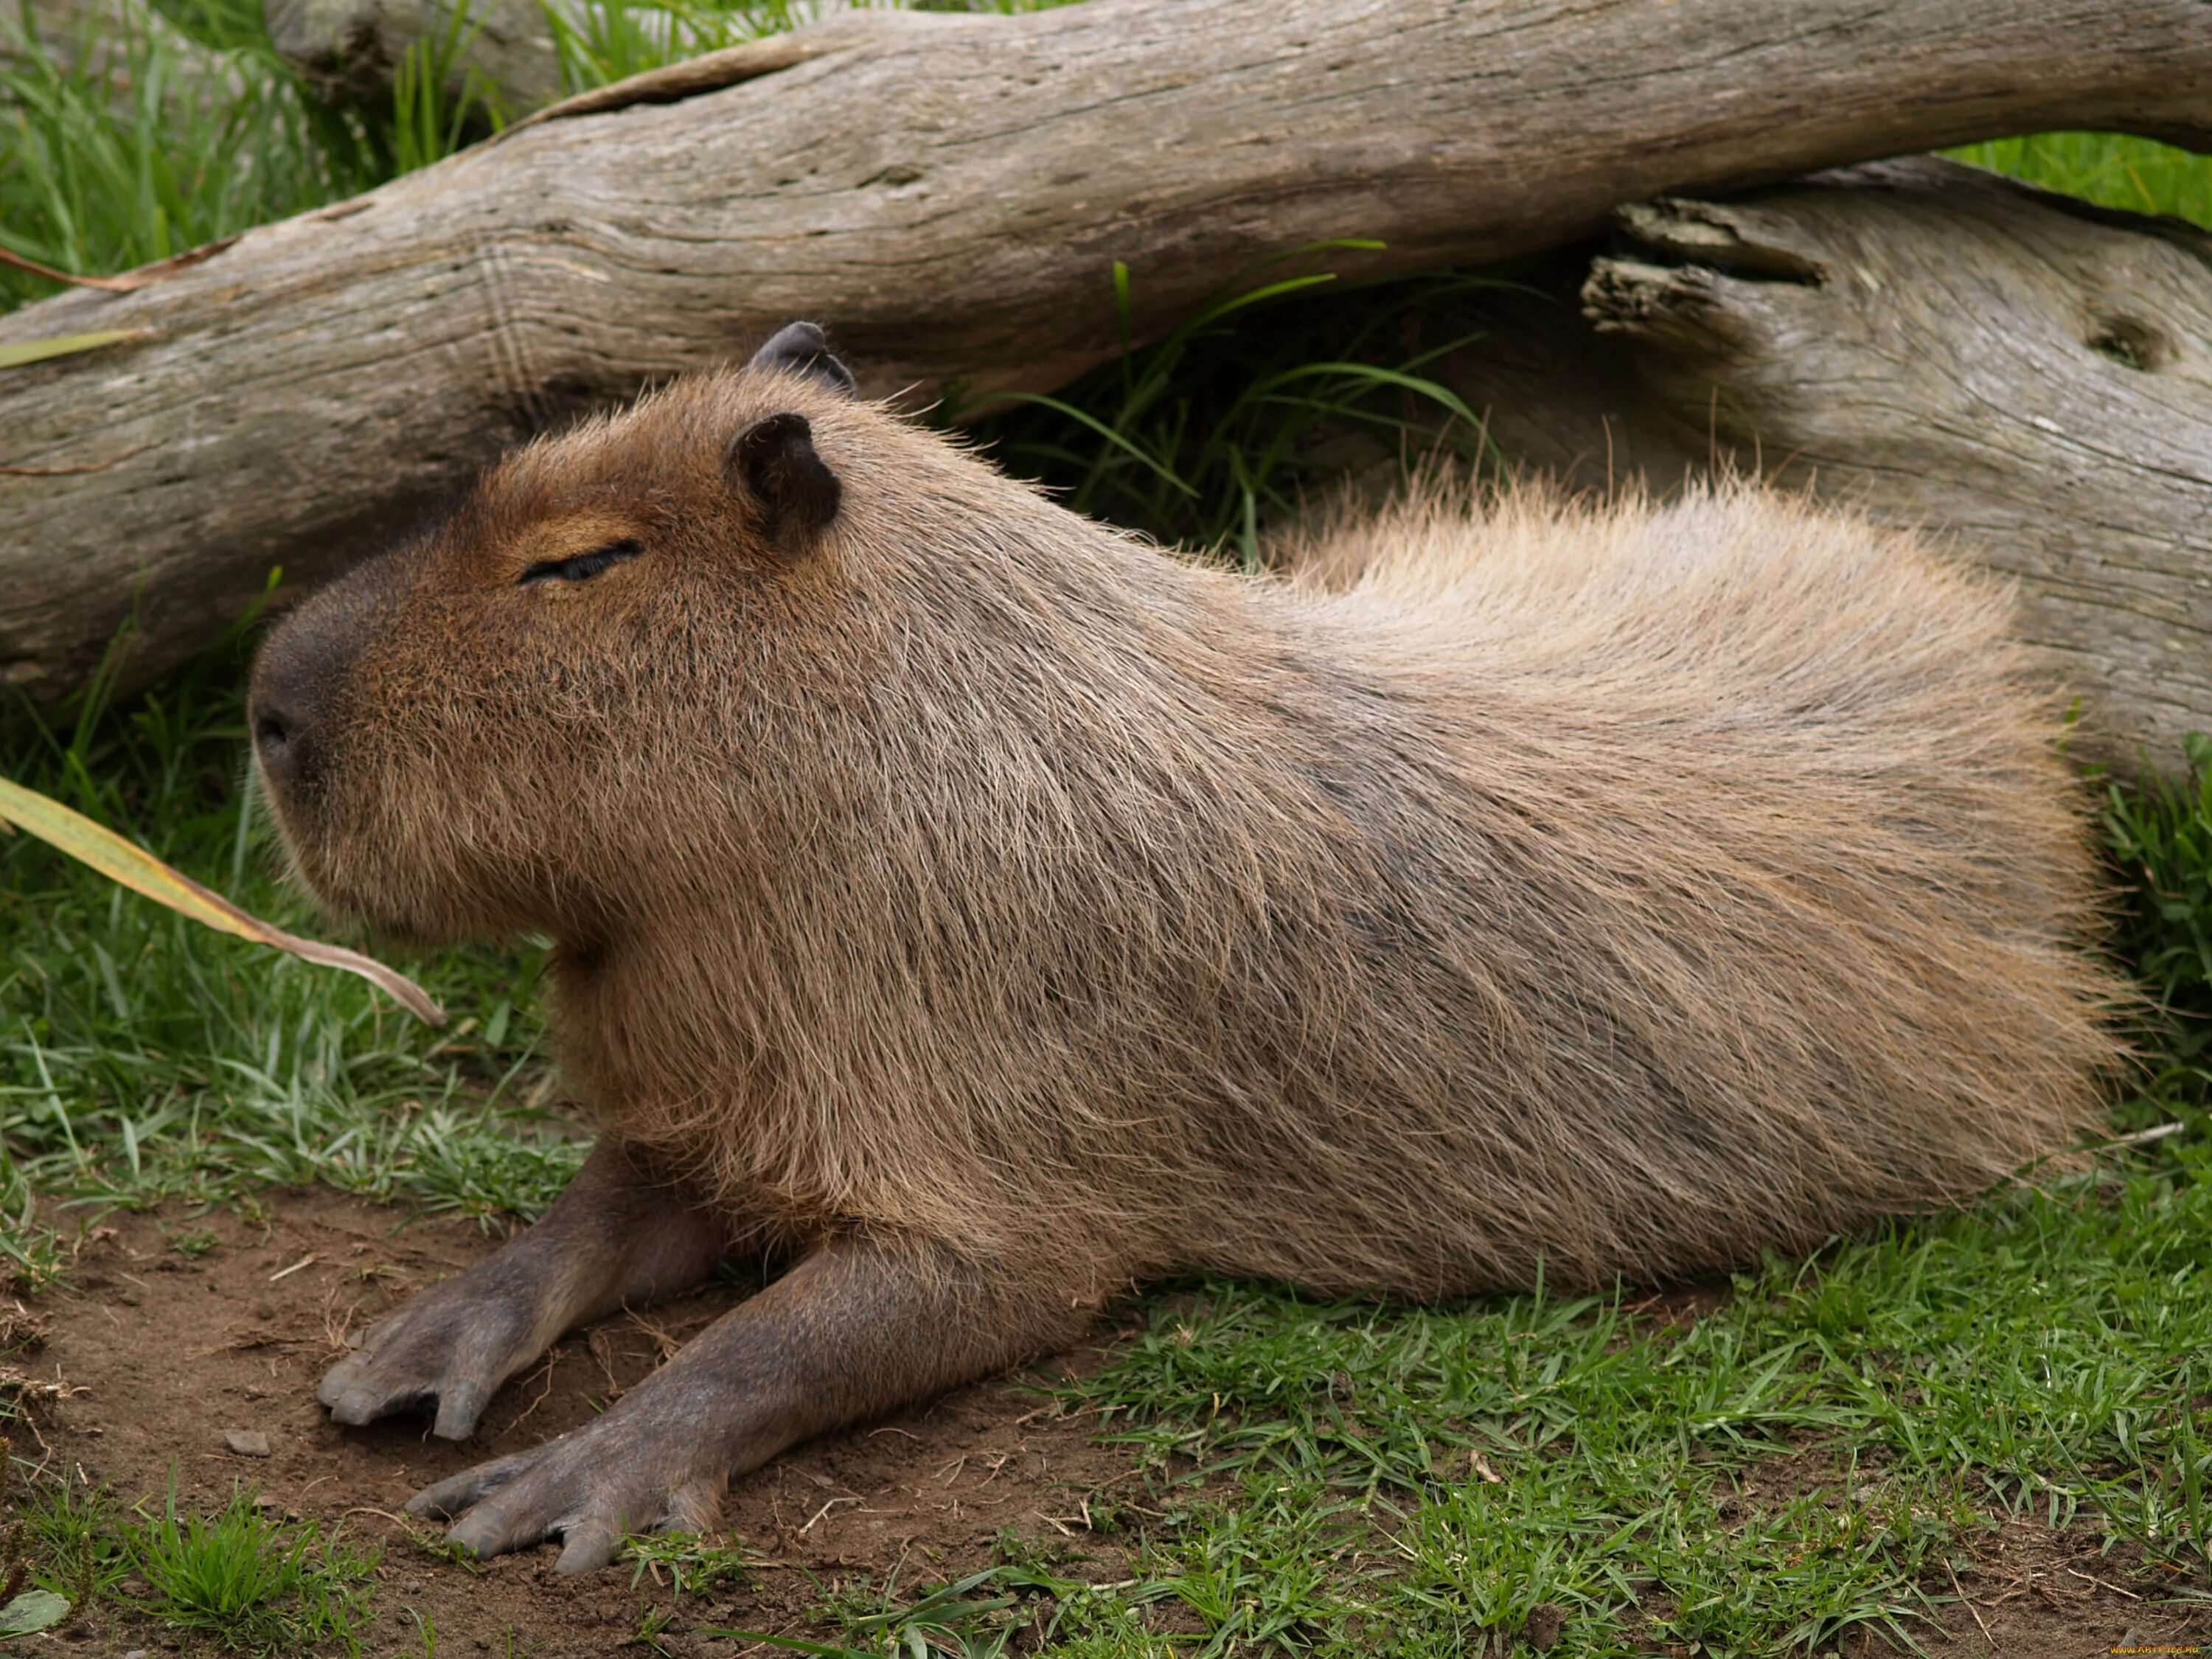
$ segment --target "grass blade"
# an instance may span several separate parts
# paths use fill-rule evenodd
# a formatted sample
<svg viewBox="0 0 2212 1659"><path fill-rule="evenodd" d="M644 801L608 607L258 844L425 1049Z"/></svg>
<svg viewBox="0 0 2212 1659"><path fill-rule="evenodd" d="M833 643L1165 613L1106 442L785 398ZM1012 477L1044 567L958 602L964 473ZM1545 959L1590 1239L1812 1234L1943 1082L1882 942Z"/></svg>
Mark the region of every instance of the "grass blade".
<svg viewBox="0 0 2212 1659"><path fill-rule="evenodd" d="M446 1014L418 986L388 967L354 951L289 933L254 917L118 835L73 810L9 780L0 779L0 820L10 822L115 881L211 928L289 951L306 960L356 973L374 983L428 1024L443 1025Z"/></svg>

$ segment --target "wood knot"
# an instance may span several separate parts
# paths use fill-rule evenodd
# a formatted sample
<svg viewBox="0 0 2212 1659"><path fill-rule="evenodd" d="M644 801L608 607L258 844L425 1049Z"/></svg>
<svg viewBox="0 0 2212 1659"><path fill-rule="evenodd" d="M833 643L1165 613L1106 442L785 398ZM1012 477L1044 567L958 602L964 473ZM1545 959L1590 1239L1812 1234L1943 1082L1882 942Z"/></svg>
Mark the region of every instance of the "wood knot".
<svg viewBox="0 0 2212 1659"><path fill-rule="evenodd" d="M2126 368L2140 372L2154 371L2172 358L2171 344L2163 331L2152 325L2130 317L2107 317L2098 319L2084 342L2088 349Z"/></svg>

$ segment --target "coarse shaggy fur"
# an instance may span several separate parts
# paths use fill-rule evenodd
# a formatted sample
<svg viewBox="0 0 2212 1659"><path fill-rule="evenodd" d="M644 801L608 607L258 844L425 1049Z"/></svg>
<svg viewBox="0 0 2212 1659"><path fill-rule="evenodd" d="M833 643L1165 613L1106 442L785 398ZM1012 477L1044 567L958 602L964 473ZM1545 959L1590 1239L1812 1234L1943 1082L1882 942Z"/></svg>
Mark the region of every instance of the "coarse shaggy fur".
<svg viewBox="0 0 2212 1659"><path fill-rule="evenodd" d="M2001 592L1905 535L1747 486L1596 507L1528 489L1489 506L1437 489L1311 541L1286 577L1210 568L1066 512L940 436L793 374L741 370L696 379L508 458L446 524L313 601L290 626L325 642L325 730L283 822L301 873L336 908L416 936L553 935L560 1046L569 1084L613 1132L667 1159L746 1230L794 1245L842 1227L933 1241L1073 1308L1165 1271L1191 1268L1428 1298L1532 1283L1586 1285L1723 1269L1975 1194L2095 1121L2120 986L2079 947L2095 926L2093 856L2053 708ZM724 459L749 422L799 410L842 498L823 538L799 551L764 541ZM620 538L642 550L587 581L517 583L531 565Z"/></svg>

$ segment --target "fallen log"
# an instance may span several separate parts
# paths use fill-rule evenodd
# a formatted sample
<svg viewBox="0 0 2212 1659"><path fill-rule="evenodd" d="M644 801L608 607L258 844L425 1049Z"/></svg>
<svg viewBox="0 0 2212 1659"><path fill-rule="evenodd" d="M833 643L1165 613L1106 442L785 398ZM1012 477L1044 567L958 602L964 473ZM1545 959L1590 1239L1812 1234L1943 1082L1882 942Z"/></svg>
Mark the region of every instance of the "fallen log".
<svg viewBox="0 0 2212 1659"><path fill-rule="evenodd" d="M1690 434L1712 434L1779 481L1953 533L1966 551L2019 580L2029 635L2051 650L2083 702L2082 747L2108 759L2178 764L2184 732L2212 730L2212 234L2180 222L2110 212L1930 157L1838 171L1742 201L1664 200L1622 210L1619 223L1636 251L1596 262L1583 295L1597 326L1633 340L1646 392Z"/></svg>
<svg viewBox="0 0 2212 1659"><path fill-rule="evenodd" d="M1117 349L1113 261L1134 272L1133 333L1146 338L1187 314L1239 269L1326 238L1373 237L1383 248L1328 256L1346 274L1378 275L1497 258L1591 234L1624 200L1770 181L1853 159L2057 125L2105 125L2212 149L2212 40L2201 0L2036 0L2002 28L1972 0L1608 3L1562 12L1516 0L1095 0L1016 18L865 13L719 54L555 109L499 139L358 199L259 230L132 295L64 295L0 319L0 344L95 330L151 330L114 348L0 373L0 684L50 704L79 684L134 608L139 630L119 681L139 684L216 635L281 564L295 584L334 574L515 437L659 377L721 360L793 315L825 321L872 392L1050 388Z"/></svg>

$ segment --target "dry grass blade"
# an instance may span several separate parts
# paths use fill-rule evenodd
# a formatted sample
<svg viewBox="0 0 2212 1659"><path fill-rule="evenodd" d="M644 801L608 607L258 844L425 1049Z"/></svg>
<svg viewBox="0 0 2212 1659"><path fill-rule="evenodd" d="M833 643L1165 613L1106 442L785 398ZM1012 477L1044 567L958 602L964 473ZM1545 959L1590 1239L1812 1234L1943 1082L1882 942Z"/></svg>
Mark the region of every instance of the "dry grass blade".
<svg viewBox="0 0 2212 1659"><path fill-rule="evenodd" d="M62 270L0 248L0 262L50 281L115 292L127 292L132 285L126 279L97 276L82 276Z"/></svg>
<svg viewBox="0 0 2212 1659"><path fill-rule="evenodd" d="M18 367L57 357L85 352L148 336L153 331L145 328L100 331L0 345L0 368Z"/></svg>
<svg viewBox="0 0 2212 1659"><path fill-rule="evenodd" d="M383 989L422 1019L435 1026L445 1024L446 1014L417 985L388 967L354 951L289 933L251 915L123 837L58 802L7 780L0 778L0 819L11 823L114 880L209 927L289 951L308 961L356 973Z"/></svg>
<svg viewBox="0 0 2212 1659"><path fill-rule="evenodd" d="M0 247L0 263L53 282L118 294L134 292L201 263L228 248L239 239L234 234L115 275L107 276L73 273L42 264Z"/></svg>

